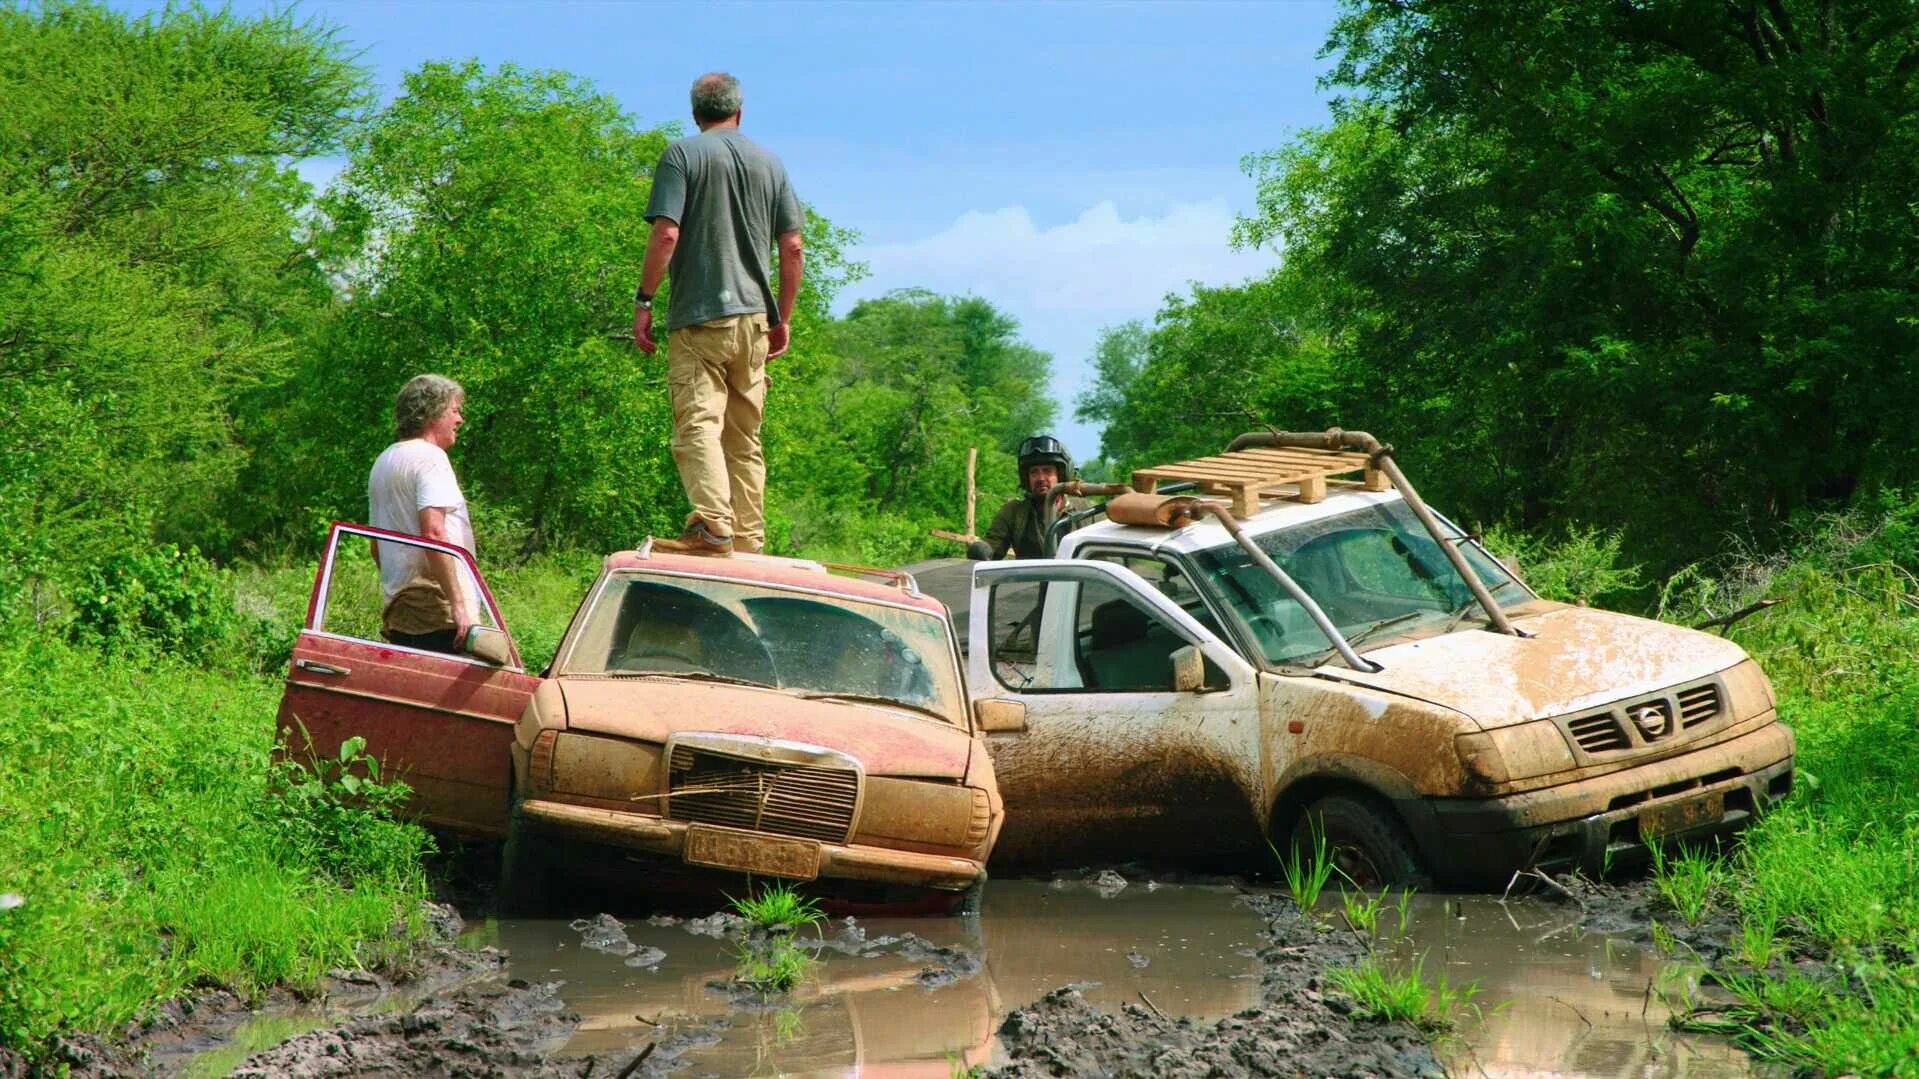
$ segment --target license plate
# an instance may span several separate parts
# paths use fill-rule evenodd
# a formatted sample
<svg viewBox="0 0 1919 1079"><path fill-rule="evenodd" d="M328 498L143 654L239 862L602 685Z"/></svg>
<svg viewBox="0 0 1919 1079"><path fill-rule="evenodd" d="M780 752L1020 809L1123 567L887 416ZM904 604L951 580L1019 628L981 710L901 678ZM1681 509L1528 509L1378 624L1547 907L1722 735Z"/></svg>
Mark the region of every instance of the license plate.
<svg viewBox="0 0 1919 1079"><path fill-rule="evenodd" d="M1641 840L1650 840L1685 831L1698 826L1718 822L1724 815L1724 792L1717 792L1645 810L1638 815Z"/></svg>
<svg viewBox="0 0 1919 1079"><path fill-rule="evenodd" d="M805 880L817 878L820 858L820 846L816 841L759 835L752 833L694 825L689 827L685 838L683 860L690 864Z"/></svg>

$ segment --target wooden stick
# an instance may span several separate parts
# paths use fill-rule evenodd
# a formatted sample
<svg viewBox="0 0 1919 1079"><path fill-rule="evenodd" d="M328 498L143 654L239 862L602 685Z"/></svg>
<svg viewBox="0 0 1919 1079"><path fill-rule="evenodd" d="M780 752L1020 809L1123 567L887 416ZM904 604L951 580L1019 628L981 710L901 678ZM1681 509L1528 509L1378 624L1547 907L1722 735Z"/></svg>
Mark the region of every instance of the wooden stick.
<svg viewBox="0 0 1919 1079"><path fill-rule="evenodd" d="M976 501L977 497L976 480L977 447L969 447L967 459L965 479L966 487L965 534L969 537L976 537Z"/></svg>
<svg viewBox="0 0 1919 1079"><path fill-rule="evenodd" d="M1732 625L1748 616L1780 603L1782 599L1770 598L1756 602L1730 614L1697 623L1692 628L1700 630L1715 627L1723 627L1729 629Z"/></svg>
<svg viewBox="0 0 1919 1079"><path fill-rule="evenodd" d="M1157 1017L1163 1020L1167 1018L1164 1012L1142 990L1137 993Z"/></svg>

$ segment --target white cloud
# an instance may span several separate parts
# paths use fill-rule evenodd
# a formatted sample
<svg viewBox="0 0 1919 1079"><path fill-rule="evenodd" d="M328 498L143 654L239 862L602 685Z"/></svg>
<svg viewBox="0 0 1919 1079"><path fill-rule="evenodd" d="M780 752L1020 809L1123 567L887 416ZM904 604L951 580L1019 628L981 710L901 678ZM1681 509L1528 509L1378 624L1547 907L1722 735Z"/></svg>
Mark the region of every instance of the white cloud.
<svg viewBox="0 0 1919 1079"><path fill-rule="evenodd" d="M1073 400L1090 378L1088 361L1101 328L1135 318L1150 321L1166 293L1184 291L1191 283L1232 284L1270 269L1277 262L1273 253L1234 251L1228 242L1234 214L1223 199L1173 205L1161 215L1123 218L1112 201L1099 202L1068 223L1041 228L1023 206L967 212L937 234L909 242L863 245L851 254L869 265L871 275L846 293L845 303L906 287L922 287L946 294L973 294L986 299L1019 320L1025 340L1055 356L1053 392L1061 407L1058 433L1079 458L1097 452L1098 432L1070 421Z"/></svg>

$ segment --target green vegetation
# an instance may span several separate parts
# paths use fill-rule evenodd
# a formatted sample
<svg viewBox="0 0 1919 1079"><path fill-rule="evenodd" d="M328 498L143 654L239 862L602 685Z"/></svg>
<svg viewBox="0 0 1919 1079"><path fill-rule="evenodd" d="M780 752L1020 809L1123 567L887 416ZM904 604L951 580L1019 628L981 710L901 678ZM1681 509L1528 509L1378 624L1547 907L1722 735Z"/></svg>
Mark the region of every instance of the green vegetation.
<svg viewBox="0 0 1919 1079"><path fill-rule="evenodd" d="M58 1029L106 1030L132 1019L151 1003L198 985L225 985L245 994L276 984L311 987L332 967L363 968L400 957L419 930L427 835L389 815L401 789L374 782L373 763L348 753L313 772L273 761L271 740L278 685L264 677L207 672L164 660L147 663L41 637L0 643L0 685L34 688L0 695L0 819L0 889L25 901L0 915L0 1044L30 1048Z"/></svg>
<svg viewBox="0 0 1919 1079"><path fill-rule="evenodd" d="M1477 1014L1477 1006L1471 1002L1477 991L1476 985L1452 987L1442 972L1429 981L1424 972L1424 957L1417 957L1396 971L1376 954L1356 966L1330 969L1326 976L1329 986L1353 999L1359 1017L1382 1022L1405 1021L1431 1034L1451 1029L1460 1013Z"/></svg>
<svg viewBox="0 0 1919 1079"><path fill-rule="evenodd" d="M755 927L772 932L790 933L819 925L825 918L816 900L803 896L787 884L775 884L761 887L756 894L741 898L728 897L735 912Z"/></svg>
<svg viewBox="0 0 1919 1079"><path fill-rule="evenodd" d="M1685 846L1675 855L1668 852L1664 844L1653 844L1652 849L1652 881L1657 894L1679 914L1690 927L1699 924L1725 882L1723 864L1709 852Z"/></svg>
<svg viewBox="0 0 1919 1079"><path fill-rule="evenodd" d="M1279 862L1289 895L1300 912L1310 917L1314 913L1323 890L1337 868L1332 859L1326 837L1316 822L1311 828L1311 848L1303 852L1296 844L1290 847L1286 855L1280 855L1277 849L1268 844Z"/></svg>

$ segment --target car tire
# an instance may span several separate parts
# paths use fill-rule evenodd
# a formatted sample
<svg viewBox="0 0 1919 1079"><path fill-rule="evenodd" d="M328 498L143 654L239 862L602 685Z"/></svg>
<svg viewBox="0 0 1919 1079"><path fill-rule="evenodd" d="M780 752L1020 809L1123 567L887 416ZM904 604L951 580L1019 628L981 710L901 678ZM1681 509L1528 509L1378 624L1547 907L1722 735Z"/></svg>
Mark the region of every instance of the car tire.
<svg viewBox="0 0 1919 1079"><path fill-rule="evenodd" d="M501 873L497 894L500 913L508 917L536 917L549 913L553 905L555 860L552 841L547 837L536 834L526 825L522 816L516 810L512 816L502 856Z"/></svg>
<svg viewBox="0 0 1919 1079"><path fill-rule="evenodd" d="M1370 799L1341 794L1322 797L1301 814L1293 830L1291 841L1302 852L1314 849L1314 828L1326 837L1329 856L1348 884L1361 888L1425 888L1432 880L1422 865L1404 826L1389 810Z"/></svg>

